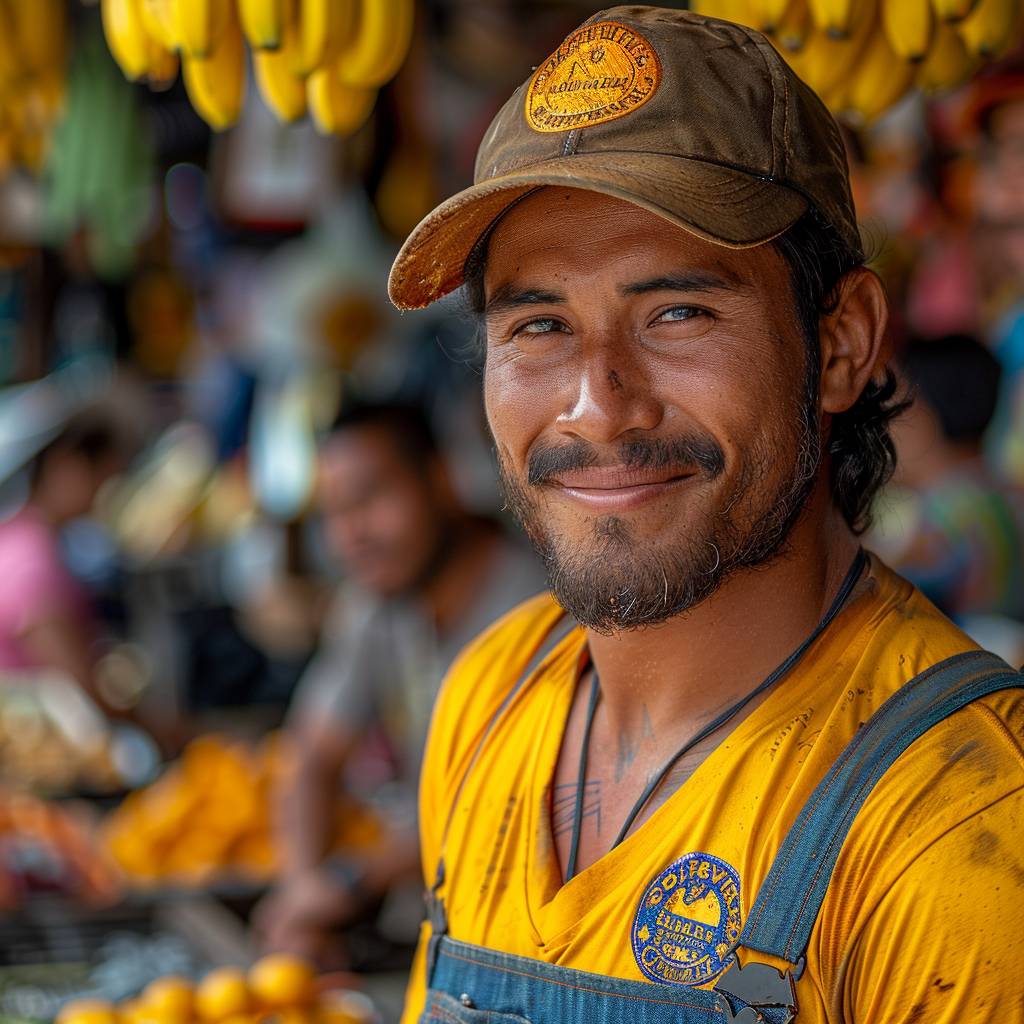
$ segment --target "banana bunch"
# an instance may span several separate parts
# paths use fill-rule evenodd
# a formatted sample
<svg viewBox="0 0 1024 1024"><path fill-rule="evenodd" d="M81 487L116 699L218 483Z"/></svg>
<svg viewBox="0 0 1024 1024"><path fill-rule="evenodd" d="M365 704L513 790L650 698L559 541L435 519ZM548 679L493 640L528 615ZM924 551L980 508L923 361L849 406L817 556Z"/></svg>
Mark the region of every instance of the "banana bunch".
<svg viewBox="0 0 1024 1024"><path fill-rule="evenodd" d="M0 0L0 176L17 166L34 173L41 172L48 151L52 130L63 108L65 90L67 55L67 27L63 0Z"/></svg>
<svg viewBox="0 0 1024 1024"><path fill-rule="evenodd" d="M239 118L246 91L248 62L246 44L251 48L254 79L264 101L281 120L292 123L309 114L318 130L326 134L350 135L364 123L373 108L378 88L396 74L409 50L414 18L414 0L101 0L104 30L112 53L127 77L159 88L175 78L180 63L185 85L195 110L217 131L227 128Z"/></svg>
<svg viewBox="0 0 1024 1024"><path fill-rule="evenodd" d="M985 61L999 57L1021 41L1024 30L1024 0L690 0L694 12L742 23L765 33L790 65L819 95L829 108L855 126L866 126L915 87L928 94L956 88L968 79Z"/></svg>

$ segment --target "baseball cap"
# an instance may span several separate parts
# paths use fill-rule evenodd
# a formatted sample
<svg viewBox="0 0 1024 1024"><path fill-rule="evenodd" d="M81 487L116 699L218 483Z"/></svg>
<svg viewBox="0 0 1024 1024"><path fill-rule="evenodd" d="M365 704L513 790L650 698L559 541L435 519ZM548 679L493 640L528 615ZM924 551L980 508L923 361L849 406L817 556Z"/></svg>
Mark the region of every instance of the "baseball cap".
<svg viewBox="0 0 1024 1024"><path fill-rule="evenodd" d="M572 187L606 194L633 203L710 242L732 248L754 247L780 235L812 205L857 252L861 252L842 139L832 115L760 33L741 25L680 10L633 5L599 11L569 35L514 93L493 120L478 150L473 185L440 204L413 231L397 255L388 283L393 304L403 309L421 308L461 286L467 257L512 204L542 186Z"/></svg>

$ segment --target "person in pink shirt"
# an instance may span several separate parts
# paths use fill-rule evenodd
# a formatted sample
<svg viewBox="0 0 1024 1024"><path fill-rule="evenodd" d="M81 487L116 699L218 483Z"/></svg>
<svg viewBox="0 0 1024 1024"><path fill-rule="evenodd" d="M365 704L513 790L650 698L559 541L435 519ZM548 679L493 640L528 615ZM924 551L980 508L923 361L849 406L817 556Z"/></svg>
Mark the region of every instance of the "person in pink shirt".
<svg viewBox="0 0 1024 1024"><path fill-rule="evenodd" d="M58 436L37 454L30 468L30 491L26 503L10 517L0 521L0 680L22 678L42 669L54 669L73 679L95 698L94 671L95 628L86 594L63 563L59 545L59 532L65 524L88 513L102 484L123 465L126 452L122 433L111 418L96 410L74 415Z"/></svg>

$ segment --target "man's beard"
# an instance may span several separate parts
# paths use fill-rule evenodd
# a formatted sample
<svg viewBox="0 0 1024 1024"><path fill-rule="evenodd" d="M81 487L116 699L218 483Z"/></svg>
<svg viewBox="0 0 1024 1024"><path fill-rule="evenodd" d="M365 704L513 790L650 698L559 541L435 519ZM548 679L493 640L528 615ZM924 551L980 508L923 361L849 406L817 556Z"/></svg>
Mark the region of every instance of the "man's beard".
<svg viewBox="0 0 1024 1024"><path fill-rule="evenodd" d="M498 455L499 474L508 507L544 561L551 590L563 608L583 626L604 633L655 625L681 614L708 598L734 573L765 564L780 553L813 488L822 455L817 409L817 374L812 370L807 376L794 429L795 452L791 469L764 500L756 500L760 487L779 457L766 438L746 453L738 478L719 508L706 514L673 548L657 550L636 539L627 520L609 515L593 521L593 543L566 546L547 530L542 511ZM725 470L725 454L712 436L695 431L669 439L632 440L619 445L619 462L630 468L698 469L686 486L715 480ZM585 441L576 441L567 445L533 450L528 459L528 486L540 488L560 472L600 464L596 449Z"/></svg>

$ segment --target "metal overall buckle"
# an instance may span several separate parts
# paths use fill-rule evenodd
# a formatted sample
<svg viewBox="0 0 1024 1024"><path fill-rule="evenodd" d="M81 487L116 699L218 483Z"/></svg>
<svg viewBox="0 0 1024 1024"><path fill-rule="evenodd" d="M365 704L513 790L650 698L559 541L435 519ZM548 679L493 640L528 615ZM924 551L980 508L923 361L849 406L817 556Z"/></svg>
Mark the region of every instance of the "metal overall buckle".
<svg viewBox="0 0 1024 1024"><path fill-rule="evenodd" d="M776 1008L787 1011L787 1015L781 1019L780 1024L788 1024L795 1019L797 1012L795 983L802 975L805 965L805 958L801 957L800 961L783 972L768 964L756 961L741 965L735 949L731 953L733 964L715 986L719 1004L727 1022L734 1024L766 1024L767 1019L759 1009ZM738 1013L734 1012L728 995L746 1004ZM779 1020L781 1014L773 1014L771 1020Z"/></svg>

